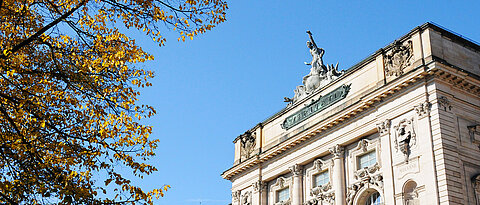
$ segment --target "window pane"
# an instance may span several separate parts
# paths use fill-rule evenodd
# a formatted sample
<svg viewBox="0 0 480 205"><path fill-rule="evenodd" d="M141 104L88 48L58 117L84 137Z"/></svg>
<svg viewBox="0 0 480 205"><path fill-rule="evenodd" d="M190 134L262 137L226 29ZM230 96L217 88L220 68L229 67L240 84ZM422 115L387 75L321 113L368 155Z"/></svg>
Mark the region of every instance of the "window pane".
<svg viewBox="0 0 480 205"><path fill-rule="evenodd" d="M377 152L373 151L359 157L359 169L366 167L369 167L373 165L377 162L376 157L376 153Z"/></svg>
<svg viewBox="0 0 480 205"><path fill-rule="evenodd" d="M286 189L279 190L277 193L277 202L285 201L289 199L289 188L284 188Z"/></svg>
<svg viewBox="0 0 480 205"><path fill-rule="evenodd" d="M382 199L379 193L377 192L372 193L367 199L366 204L367 205L382 205Z"/></svg>
<svg viewBox="0 0 480 205"><path fill-rule="evenodd" d="M314 184L315 187L327 184L329 181L329 173L330 172L327 171L323 172L317 175L315 175L314 180L315 181Z"/></svg>

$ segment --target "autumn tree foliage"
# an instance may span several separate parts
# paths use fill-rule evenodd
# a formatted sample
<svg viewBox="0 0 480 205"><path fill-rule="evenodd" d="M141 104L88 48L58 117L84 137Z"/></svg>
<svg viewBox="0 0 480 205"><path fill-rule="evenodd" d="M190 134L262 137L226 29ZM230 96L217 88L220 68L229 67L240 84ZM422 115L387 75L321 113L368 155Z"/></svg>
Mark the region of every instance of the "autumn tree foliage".
<svg viewBox="0 0 480 205"><path fill-rule="evenodd" d="M0 203L15 204L73 204L152 203L153 198L163 196L168 184L153 190L144 190L122 175L118 169L129 170L139 179L157 170L146 161L153 155L158 141L149 139L152 130L150 126L142 125L140 120L156 114L154 108L136 103L139 96L138 87L150 86L148 80L153 76L153 72L139 68L138 63L153 59L153 56L143 51L125 31L136 29L142 31L161 46L165 43L164 31L177 31L179 40L184 40L205 32L225 20L226 3L219 0L0 0Z"/></svg>

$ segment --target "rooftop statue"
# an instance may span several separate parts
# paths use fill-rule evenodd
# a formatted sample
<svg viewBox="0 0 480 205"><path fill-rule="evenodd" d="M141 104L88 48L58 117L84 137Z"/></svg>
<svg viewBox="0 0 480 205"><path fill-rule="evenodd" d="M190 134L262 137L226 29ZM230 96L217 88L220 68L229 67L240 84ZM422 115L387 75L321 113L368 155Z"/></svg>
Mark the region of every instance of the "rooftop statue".
<svg viewBox="0 0 480 205"><path fill-rule="evenodd" d="M324 48L319 48L316 44L314 40L310 31L305 31L309 36L309 41L307 41L307 46L312 57L312 59L309 63L305 61L305 64L311 66L309 74L303 77L302 85L297 86L295 90L294 89L295 94L293 98L289 98L285 97L285 102L289 102L289 106L290 105L304 98L310 94L323 87L339 77L344 71L338 71L338 63L334 66L333 64L326 66L323 63L323 56L325 52Z"/></svg>

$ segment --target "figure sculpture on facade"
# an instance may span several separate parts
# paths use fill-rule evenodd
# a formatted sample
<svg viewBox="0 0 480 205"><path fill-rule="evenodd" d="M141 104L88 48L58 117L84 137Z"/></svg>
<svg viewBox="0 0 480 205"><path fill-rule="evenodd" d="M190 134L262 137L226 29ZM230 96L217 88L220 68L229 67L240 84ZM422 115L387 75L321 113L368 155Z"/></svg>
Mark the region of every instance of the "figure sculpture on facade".
<svg viewBox="0 0 480 205"><path fill-rule="evenodd" d="M296 102L315 92L317 90L333 81L339 77L344 71L338 71L338 62L335 66L333 65L324 65L323 60L323 56L325 52L324 48L319 48L316 44L314 40L310 31L306 31L309 36L309 41L307 41L307 46L312 57L312 61L304 63L311 66L309 74L303 77L302 85L297 86L295 90L295 94L293 99L289 98L284 98L286 103L287 101L291 105Z"/></svg>

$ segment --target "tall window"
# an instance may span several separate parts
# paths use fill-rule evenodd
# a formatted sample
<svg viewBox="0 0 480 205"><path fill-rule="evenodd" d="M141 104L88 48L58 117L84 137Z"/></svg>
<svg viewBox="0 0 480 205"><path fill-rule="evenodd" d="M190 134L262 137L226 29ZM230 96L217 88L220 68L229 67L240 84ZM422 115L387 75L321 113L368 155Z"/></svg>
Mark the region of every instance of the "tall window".
<svg viewBox="0 0 480 205"><path fill-rule="evenodd" d="M377 192L375 192L368 196L368 197L366 201L365 205L383 205L382 199L379 193Z"/></svg>
<svg viewBox="0 0 480 205"><path fill-rule="evenodd" d="M314 185L315 187L324 185L328 183L329 181L329 172L327 171L325 171L321 173L314 176Z"/></svg>
<svg viewBox="0 0 480 205"><path fill-rule="evenodd" d="M277 193L277 202L280 202L285 201L289 199L289 188L284 188L286 189L279 190Z"/></svg>
<svg viewBox="0 0 480 205"><path fill-rule="evenodd" d="M359 169L366 168L364 167L369 167L373 165L377 162L376 157L376 153L377 152L373 151L359 157Z"/></svg>

